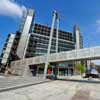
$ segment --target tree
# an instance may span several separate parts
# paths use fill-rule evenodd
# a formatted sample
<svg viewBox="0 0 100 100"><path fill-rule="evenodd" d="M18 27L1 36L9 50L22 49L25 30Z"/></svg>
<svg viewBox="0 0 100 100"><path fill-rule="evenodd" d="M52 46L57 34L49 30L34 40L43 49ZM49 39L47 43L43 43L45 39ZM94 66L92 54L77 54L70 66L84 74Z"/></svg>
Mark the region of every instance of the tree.
<svg viewBox="0 0 100 100"><path fill-rule="evenodd" d="M75 66L75 70L81 74L81 75L86 71L86 67L82 64L76 64Z"/></svg>

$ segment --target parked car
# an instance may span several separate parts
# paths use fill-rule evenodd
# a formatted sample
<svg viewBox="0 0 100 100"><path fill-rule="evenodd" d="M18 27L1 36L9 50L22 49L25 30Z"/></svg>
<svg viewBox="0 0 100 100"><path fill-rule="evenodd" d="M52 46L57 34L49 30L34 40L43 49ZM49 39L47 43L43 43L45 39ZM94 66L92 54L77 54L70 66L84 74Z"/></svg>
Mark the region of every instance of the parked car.
<svg viewBox="0 0 100 100"><path fill-rule="evenodd" d="M98 72L95 68L94 68L87 70L84 78L90 78L88 77L96 78L100 78L100 76Z"/></svg>

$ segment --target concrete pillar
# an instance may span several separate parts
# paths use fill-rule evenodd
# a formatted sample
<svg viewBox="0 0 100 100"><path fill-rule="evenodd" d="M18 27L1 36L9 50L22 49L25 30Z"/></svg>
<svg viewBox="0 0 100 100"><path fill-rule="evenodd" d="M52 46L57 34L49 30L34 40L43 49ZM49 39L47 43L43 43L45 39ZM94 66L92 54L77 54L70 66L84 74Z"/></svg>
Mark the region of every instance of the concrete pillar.
<svg viewBox="0 0 100 100"><path fill-rule="evenodd" d="M87 60L87 68L89 71L91 62L90 60Z"/></svg>
<svg viewBox="0 0 100 100"><path fill-rule="evenodd" d="M23 77L31 77L32 75L31 71L28 65L18 64L20 65L13 64L15 65L11 66L11 69L14 75L17 75Z"/></svg>
<svg viewBox="0 0 100 100"><path fill-rule="evenodd" d="M74 29L74 35L75 41L74 39L75 43L75 49L77 50L81 48L81 44L79 43L81 43L80 34L80 30L77 24L76 26L75 24Z"/></svg>
<svg viewBox="0 0 100 100"><path fill-rule="evenodd" d="M44 79L45 79L47 74L48 64L49 64L48 61L49 58L48 58L50 54L50 52L52 40L54 30L54 26L56 17L56 13L58 12L54 11L53 13L53 17L51 29L49 42L48 48L47 57L44 70Z"/></svg>
<svg viewBox="0 0 100 100"><path fill-rule="evenodd" d="M52 67L52 75L53 73L53 65Z"/></svg>
<svg viewBox="0 0 100 100"><path fill-rule="evenodd" d="M29 32L33 18L34 14L34 11L32 10L28 10L27 12L27 16L26 14L24 25L21 31L22 34L21 35L20 39L17 50L17 54L20 59L22 59L23 58L26 45Z"/></svg>
<svg viewBox="0 0 100 100"><path fill-rule="evenodd" d="M24 71L22 76L25 77L33 77L31 70L30 71L29 66L25 65L27 66L24 66L24 70L22 71Z"/></svg>
<svg viewBox="0 0 100 100"><path fill-rule="evenodd" d="M73 32L74 36L75 48L77 50L81 49L82 47L83 49L83 43L81 42L83 42L82 38L79 27L80 26L76 25L74 27L74 34ZM76 64L80 64L81 62L82 61L77 61Z"/></svg>
<svg viewBox="0 0 100 100"><path fill-rule="evenodd" d="M56 53L58 53L58 44L59 32L59 16L58 14L57 21L57 26L56 39Z"/></svg>
<svg viewBox="0 0 100 100"><path fill-rule="evenodd" d="M25 58L27 47L29 42L30 34L28 34L28 37L26 41L26 44L23 56L23 60ZM29 66L27 69L27 66L25 66L24 73L23 75L25 76L27 75L27 72L29 70ZM25 74L26 74L26 75L25 75Z"/></svg>
<svg viewBox="0 0 100 100"><path fill-rule="evenodd" d="M59 66L58 69L58 76L60 76L59 73Z"/></svg>
<svg viewBox="0 0 100 100"><path fill-rule="evenodd" d="M39 73L39 66L37 66L37 76L39 76L38 71Z"/></svg>

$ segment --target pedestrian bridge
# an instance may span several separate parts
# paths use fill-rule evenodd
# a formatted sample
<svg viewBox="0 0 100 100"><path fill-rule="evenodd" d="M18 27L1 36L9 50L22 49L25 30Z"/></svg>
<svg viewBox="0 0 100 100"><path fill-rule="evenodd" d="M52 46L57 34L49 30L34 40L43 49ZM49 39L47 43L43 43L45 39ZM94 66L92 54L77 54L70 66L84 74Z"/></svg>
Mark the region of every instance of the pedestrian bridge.
<svg viewBox="0 0 100 100"><path fill-rule="evenodd" d="M53 53L49 55L48 62L63 62L70 61L81 60L96 59L100 59L100 46L95 47L87 48L76 50L68 51L57 53ZM20 60L14 61L11 63L11 67L25 66L37 64L42 64L46 62L47 56L45 55L41 56L34 57L28 58L27 58Z"/></svg>

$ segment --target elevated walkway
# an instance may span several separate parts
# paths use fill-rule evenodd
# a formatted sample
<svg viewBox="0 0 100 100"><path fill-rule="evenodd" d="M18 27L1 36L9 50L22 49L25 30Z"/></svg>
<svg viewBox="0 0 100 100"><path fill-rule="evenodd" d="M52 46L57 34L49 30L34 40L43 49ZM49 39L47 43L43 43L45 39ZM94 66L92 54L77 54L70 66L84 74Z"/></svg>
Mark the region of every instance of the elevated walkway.
<svg viewBox="0 0 100 100"><path fill-rule="evenodd" d="M95 47L87 48L86 48L78 50L67 51L58 53L54 53L49 55L49 59L48 62L56 62L57 63L61 62L74 61L79 60L83 60L94 59L92 60L96 59L100 59L100 46ZM24 59L12 62L11 64L11 68L15 70L15 71L19 70L23 70L26 66L40 64L46 63L45 62L47 58L46 54L45 56L40 56L29 58ZM21 75L23 72L20 72Z"/></svg>

